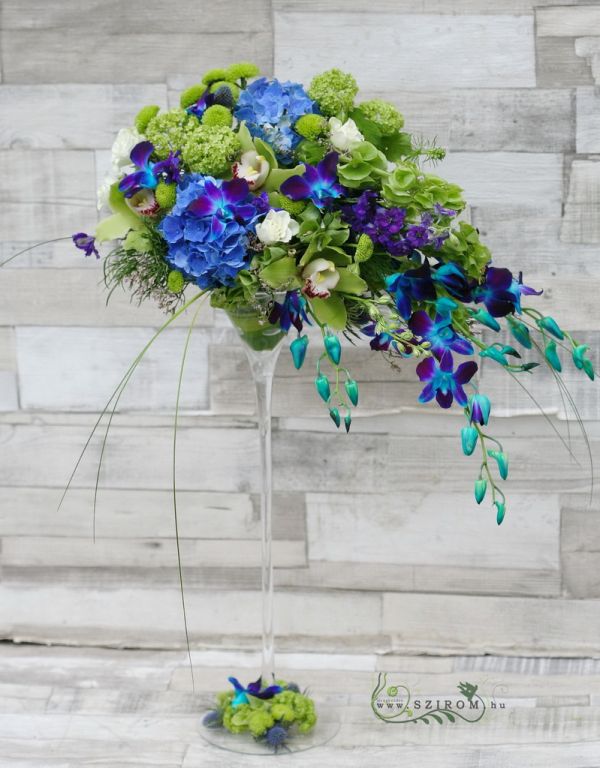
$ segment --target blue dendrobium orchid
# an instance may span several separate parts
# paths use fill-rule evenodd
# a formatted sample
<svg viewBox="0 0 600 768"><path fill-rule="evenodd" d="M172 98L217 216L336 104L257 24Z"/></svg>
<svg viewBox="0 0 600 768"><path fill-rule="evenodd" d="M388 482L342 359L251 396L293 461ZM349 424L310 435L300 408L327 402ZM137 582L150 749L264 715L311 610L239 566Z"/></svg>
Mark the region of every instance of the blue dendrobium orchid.
<svg viewBox="0 0 600 768"><path fill-rule="evenodd" d="M397 309L402 318L408 319L412 312L412 300L425 301L436 301L436 292L428 262L425 262L415 269L410 269L403 273L397 273L389 276L386 280L387 289L394 295Z"/></svg>
<svg viewBox="0 0 600 768"><path fill-rule="evenodd" d="M476 422L483 426L487 425L491 410L491 403L488 397L479 393L477 393L469 397L470 417L471 422Z"/></svg>
<svg viewBox="0 0 600 768"><path fill-rule="evenodd" d="M466 339L458 335L452 326L450 315L444 316L437 314L433 321L424 310L419 310L412 315L408 324L411 331L431 344L431 349L434 355L439 359L443 354L448 349L463 355L473 355L473 345Z"/></svg>
<svg viewBox="0 0 600 768"><path fill-rule="evenodd" d="M251 222L262 211L264 201L265 211L267 204L260 196L254 197L250 194L250 189L246 180L235 178L228 181L218 182L207 176L202 194L190 203L187 209L189 213L200 218L211 218L211 226L214 234L219 234L225 230L226 223L233 221L244 224Z"/></svg>
<svg viewBox="0 0 600 768"><path fill-rule="evenodd" d="M446 349L439 363L432 357L426 358L417 366L416 371L420 380L427 383L418 398L420 402L428 402L435 397L439 405L443 408L448 408L452 405L454 398L463 407L467 405L468 399L463 387L473 376L477 369L477 364L473 361L468 361L460 364L455 371L451 352Z"/></svg>
<svg viewBox="0 0 600 768"><path fill-rule="evenodd" d="M304 174L290 177L281 184L281 192L290 199L295 201L309 199L320 209L324 208L332 200L341 196L344 188L337 182L337 165L339 154L332 152L324 157L316 166L306 165Z"/></svg>
<svg viewBox="0 0 600 768"><path fill-rule="evenodd" d="M299 333L302 331L304 322L311 325L310 321L306 313L307 301L298 291L288 291L282 303L275 301L268 320L275 325L278 321L282 330L288 332L292 324L297 329Z"/></svg>
<svg viewBox="0 0 600 768"><path fill-rule="evenodd" d="M143 189L155 189L159 181L163 180L169 183L178 181L180 174L179 153L170 153L167 158L158 162L151 162L150 158L154 150L153 144L148 141L138 143L131 151L130 156L131 161L139 170L125 176L119 183L119 189L128 199Z"/></svg>
<svg viewBox="0 0 600 768"><path fill-rule="evenodd" d="M398 347L393 335L385 331L377 332L377 324L373 322L360 329L362 333L371 338L370 344L370 348L375 351L388 351L391 345L398 352ZM401 328L394 329L399 334L405 330Z"/></svg>
<svg viewBox="0 0 600 768"><path fill-rule="evenodd" d="M247 687L243 687L236 677L231 676L227 678L234 688L236 693L232 701L232 706L236 707L241 704L249 702L248 696L252 696L264 700L272 698L284 689L278 685L273 685L263 689L262 686L262 677L259 677L256 681L249 683Z"/></svg>
<svg viewBox="0 0 600 768"><path fill-rule="evenodd" d="M75 246L79 249L83 251L86 257L93 255L100 259L100 254L96 246L94 237L83 232L79 232L72 235L72 239Z"/></svg>
<svg viewBox="0 0 600 768"><path fill-rule="evenodd" d="M464 303L469 303L472 299L472 291L466 274L458 265L450 263L446 263L435 268L432 277L434 281L440 283L450 294Z"/></svg>
<svg viewBox="0 0 600 768"><path fill-rule="evenodd" d="M473 291L473 297L476 302L483 302L490 314L494 317L503 317L516 312L521 313L520 295L539 295L543 292L522 284L522 272L517 281L509 269L489 267L486 270L484 283Z"/></svg>

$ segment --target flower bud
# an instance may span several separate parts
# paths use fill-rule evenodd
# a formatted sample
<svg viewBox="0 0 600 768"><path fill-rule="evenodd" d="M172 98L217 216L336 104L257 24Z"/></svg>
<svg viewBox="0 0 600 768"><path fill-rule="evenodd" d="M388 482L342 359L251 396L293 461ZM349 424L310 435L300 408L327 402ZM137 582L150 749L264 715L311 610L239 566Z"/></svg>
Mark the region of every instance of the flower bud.
<svg viewBox="0 0 600 768"><path fill-rule="evenodd" d="M538 327L548 332L560 340L564 339L564 335L557 323L553 318L549 316L541 317L537 322Z"/></svg>
<svg viewBox="0 0 600 768"><path fill-rule="evenodd" d="M513 318L508 317L509 326L512 334L521 345L527 349L532 349L532 343L529 330L525 324Z"/></svg>
<svg viewBox="0 0 600 768"><path fill-rule="evenodd" d="M329 412L330 416L332 420L335 424L337 428L339 428L341 421L339 411L337 408L332 408Z"/></svg>
<svg viewBox="0 0 600 768"><path fill-rule="evenodd" d="M329 381L325 375L321 374L315 379L315 385L318 393L325 402L329 401L331 394Z"/></svg>
<svg viewBox="0 0 600 768"><path fill-rule="evenodd" d="M475 497L477 504L481 504L486 494L487 488L487 482L484 478L480 478L475 481L474 492Z"/></svg>
<svg viewBox="0 0 600 768"><path fill-rule="evenodd" d="M341 345L337 336L329 334L324 337L324 345L328 356L332 363L336 365L340 364L341 354Z"/></svg>
<svg viewBox="0 0 600 768"><path fill-rule="evenodd" d="M488 450L488 455L496 460L498 467L499 473L502 479L506 481L508 474L508 467L509 463L507 454L502 451Z"/></svg>
<svg viewBox="0 0 600 768"><path fill-rule="evenodd" d="M502 523L505 516L506 507L504 501L495 501L494 503L497 509L497 524L499 525Z"/></svg>
<svg viewBox="0 0 600 768"><path fill-rule="evenodd" d="M558 372L562 370L561 362L557 352L557 347L555 341L551 341L546 345L545 352L545 357L547 361L552 368Z"/></svg>
<svg viewBox="0 0 600 768"><path fill-rule="evenodd" d="M491 408L491 403L488 397L479 393L470 396L469 402L471 418L471 422L476 422L483 426L487 424L489 419Z"/></svg>
<svg viewBox="0 0 600 768"><path fill-rule="evenodd" d="M304 362L309 341L308 337L305 335L297 338L290 344L290 349L294 365L296 369L300 369Z"/></svg>
<svg viewBox="0 0 600 768"><path fill-rule="evenodd" d="M345 430L346 428L346 433L348 433L350 429L352 419L350 411L348 411L345 416L344 420Z"/></svg>
<svg viewBox="0 0 600 768"><path fill-rule="evenodd" d="M480 309L477 311L472 313L472 317L476 320L482 324L495 331L500 331L500 326L496 319L489 313L485 309Z"/></svg>
<svg viewBox="0 0 600 768"><path fill-rule="evenodd" d="M473 427L462 427L461 434L462 449L465 456L470 456L474 452L478 439L478 431Z"/></svg>
<svg viewBox="0 0 600 768"><path fill-rule="evenodd" d="M355 406L357 406L359 397L359 390L358 385L356 381L352 379L347 379L345 382L345 389L348 396L351 402Z"/></svg>

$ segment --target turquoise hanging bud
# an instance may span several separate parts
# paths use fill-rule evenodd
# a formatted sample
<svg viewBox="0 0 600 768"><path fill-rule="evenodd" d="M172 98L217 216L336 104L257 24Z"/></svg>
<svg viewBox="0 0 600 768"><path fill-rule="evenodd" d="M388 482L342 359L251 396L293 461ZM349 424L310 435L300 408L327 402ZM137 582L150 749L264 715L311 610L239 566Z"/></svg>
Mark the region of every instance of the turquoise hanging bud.
<svg viewBox="0 0 600 768"><path fill-rule="evenodd" d="M318 393L325 402L329 401L331 395L330 386L329 382L327 378L324 374L320 374L315 380L315 385Z"/></svg>
<svg viewBox="0 0 600 768"><path fill-rule="evenodd" d="M462 428L461 433L462 450L466 456L470 456L474 452L478 439L478 431L473 427L467 426Z"/></svg>
<svg viewBox="0 0 600 768"><path fill-rule="evenodd" d="M346 379L345 384L345 389L348 396L351 402L355 406L357 406L359 397L359 392L358 385L356 381L352 379Z"/></svg>
<svg viewBox="0 0 600 768"><path fill-rule="evenodd" d="M338 429L340 426L341 420L339 412L340 411L336 408L332 408L329 412L330 416L332 420L335 424Z"/></svg>
<svg viewBox="0 0 600 768"><path fill-rule="evenodd" d="M532 343L528 327L523 323L513 318L507 317L509 325L512 334L521 345L527 349L532 349Z"/></svg>
<svg viewBox="0 0 600 768"><path fill-rule="evenodd" d="M557 347L555 341L551 341L546 345L545 352L545 358L552 368L558 372L562 370L561 362L557 352Z"/></svg>
<svg viewBox="0 0 600 768"><path fill-rule="evenodd" d="M497 524L500 525L503 521L505 516L506 508L504 501L495 501L494 503L497 509L497 517L496 515Z"/></svg>
<svg viewBox="0 0 600 768"><path fill-rule="evenodd" d="M324 345L329 358L334 365L338 365L340 363L341 355L341 345L337 336L330 334L324 337Z"/></svg>
<svg viewBox="0 0 600 768"><path fill-rule="evenodd" d="M539 328L544 330L548 332L555 337L560 340L564 340L564 335L562 331L556 322L553 318L549 316L545 316L537 320L537 324Z"/></svg>
<svg viewBox="0 0 600 768"><path fill-rule="evenodd" d="M499 473L502 479L506 480L508 476L508 469L509 463L507 454L502 451L488 450L488 455L496 460L498 467Z"/></svg>
<svg viewBox="0 0 600 768"><path fill-rule="evenodd" d="M495 318L484 309L480 309L472 313L472 317L476 320L482 324L495 331L500 331L500 325Z"/></svg>
<svg viewBox="0 0 600 768"><path fill-rule="evenodd" d="M589 348L589 345L582 344L574 347L572 352L573 362L577 369L583 370L590 379L593 380L595 376L592 361L585 357L586 352Z"/></svg>
<svg viewBox="0 0 600 768"><path fill-rule="evenodd" d="M305 335L297 337L291 344L290 349L294 365L297 370L301 368L304 362L309 341L308 336Z"/></svg>
<svg viewBox="0 0 600 768"><path fill-rule="evenodd" d="M470 418L471 422L477 422L482 426L487 425L491 410L491 402L488 397L479 393L469 396L469 404Z"/></svg>
<svg viewBox="0 0 600 768"><path fill-rule="evenodd" d="M346 431L346 433L348 433L350 429L352 419L350 411L348 410L346 414L344 419L344 423Z"/></svg>
<svg viewBox="0 0 600 768"><path fill-rule="evenodd" d="M504 355L501 350L494 346L490 346L480 352L480 357L488 357L494 360L505 367L509 364L508 361Z"/></svg>
<svg viewBox="0 0 600 768"><path fill-rule="evenodd" d="M474 493L477 504L481 504L486 494L487 488L487 481L483 478L478 478L475 482L474 489Z"/></svg>

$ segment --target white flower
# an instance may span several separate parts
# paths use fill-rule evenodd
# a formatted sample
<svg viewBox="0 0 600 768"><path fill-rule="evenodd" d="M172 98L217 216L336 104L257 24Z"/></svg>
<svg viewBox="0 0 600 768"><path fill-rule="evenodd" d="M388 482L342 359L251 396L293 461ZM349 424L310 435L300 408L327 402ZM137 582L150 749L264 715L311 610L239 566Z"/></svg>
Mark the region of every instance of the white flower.
<svg viewBox="0 0 600 768"><path fill-rule="evenodd" d="M302 290L309 298L328 298L340 279L340 275L333 262L322 258L317 258L308 264L303 271L301 276L306 280Z"/></svg>
<svg viewBox="0 0 600 768"><path fill-rule="evenodd" d="M293 236L297 234L300 228L298 222L291 218L287 211L270 209L263 221L256 225L256 234L260 241L267 245L271 245L278 242L288 243Z"/></svg>
<svg viewBox="0 0 600 768"><path fill-rule="evenodd" d="M268 176L270 169L269 163L264 157L253 150L249 150L241 155L240 161L233 166L233 175L237 178L245 179L252 190L260 188L265 182Z"/></svg>
<svg viewBox="0 0 600 768"><path fill-rule="evenodd" d="M130 155L131 151L136 145L145 139L134 127L131 128L123 128L119 130L112 147L112 164L115 171L131 164Z"/></svg>
<svg viewBox="0 0 600 768"><path fill-rule="evenodd" d="M354 121L349 118L344 124L336 117L329 118L330 140L333 147L342 152L348 151L354 148L365 139L358 129Z"/></svg>

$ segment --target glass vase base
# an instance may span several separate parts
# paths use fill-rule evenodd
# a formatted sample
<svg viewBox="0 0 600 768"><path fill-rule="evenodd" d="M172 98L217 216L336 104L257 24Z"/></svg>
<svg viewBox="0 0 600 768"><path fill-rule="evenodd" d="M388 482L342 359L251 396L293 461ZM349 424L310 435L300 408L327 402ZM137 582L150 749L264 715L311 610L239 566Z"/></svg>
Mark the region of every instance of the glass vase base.
<svg viewBox="0 0 600 768"><path fill-rule="evenodd" d="M284 745L276 750L262 740L255 740L249 733L234 734L222 727L207 727L201 723L200 728L200 733L203 739L214 747L231 752L251 755L274 756L300 752L324 745L331 741L339 731L340 723L335 711L331 711L331 703L328 710L324 714L320 714L317 722L312 730L306 734L299 733L292 728Z"/></svg>

